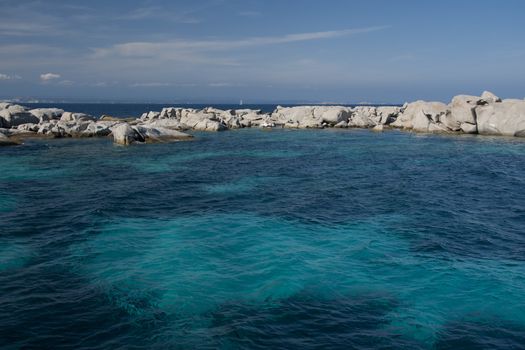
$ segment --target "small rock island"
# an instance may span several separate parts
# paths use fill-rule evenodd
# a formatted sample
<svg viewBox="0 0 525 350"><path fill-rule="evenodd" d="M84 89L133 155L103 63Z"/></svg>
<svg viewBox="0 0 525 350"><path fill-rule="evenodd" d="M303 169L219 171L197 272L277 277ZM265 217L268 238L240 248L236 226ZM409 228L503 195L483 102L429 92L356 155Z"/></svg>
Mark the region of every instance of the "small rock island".
<svg viewBox="0 0 525 350"><path fill-rule="evenodd" d="M423 133L446 133L492 135L519 137L525 137L525 100L513 99L501 99L492 93L486 91L481 96L459 95L454 97L450 103L418 101L398 106L359 106L355 107L333 106L316 106L278 107L271 113L250 109L222 110L210 107L201 109L167 107L158 112L149 112L136 119L122 119L105 116L98 118L87 114L68 112L55 108L29 109L23 106L9 103L0 103L0 145L18 145L24 138L39 137L112 137L115 143L125 145L143 143L177 141L191 139L192 135L183 132L188 130L205 131L219 131L243 128L292 128L296 129L313 128L367 128L377 131L381 131L394 128Z"/></svg>

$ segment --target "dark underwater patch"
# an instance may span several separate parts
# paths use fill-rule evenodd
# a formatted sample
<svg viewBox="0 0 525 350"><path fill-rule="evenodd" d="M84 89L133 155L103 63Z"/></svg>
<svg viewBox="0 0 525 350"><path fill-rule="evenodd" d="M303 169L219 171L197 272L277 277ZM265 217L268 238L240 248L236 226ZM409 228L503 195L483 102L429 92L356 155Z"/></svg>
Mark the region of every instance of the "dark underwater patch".
<svg viewBox="0 0 525 350"><path fill-rule="evenodd" d="M389 333L384 327L387 323L386 315L397 307L397 301L386 296L365 295L342 297L335 299L326 299L305 293L301 293L289 298L260 305L240 304L234 303L222 305L211 314L212 318L211 331L219 347L239 349L329 349L400 348L408 346L410 342L395 334ZM412 343L412 347L417 345Z"/></svg>
<svg viewBox="0 0 525 350"><path fill-rule="evenodd" d="M484 321L456 322L447 324L445 328L438 334L438 338L433 347L437 350L451 350L455 349L470 350L512 350L525 348L525 327L496 319L489 319Z"/></svg>
<svg viewBox="0 0 525 350"><path fill-rule="evenodd" d="M152 340L164 331L167 323L166 316L161 312L149 307L149 312L138 315L125 310L107 295L81 278L62 269L33 267L29 269L15 274L0 273L0 348L5 349L98 349L122 347L126 344L138 348L147 348L156 347ZM138 304L142 302L142 307L148 307L145 301L137 299L133 301Z"/></svg>

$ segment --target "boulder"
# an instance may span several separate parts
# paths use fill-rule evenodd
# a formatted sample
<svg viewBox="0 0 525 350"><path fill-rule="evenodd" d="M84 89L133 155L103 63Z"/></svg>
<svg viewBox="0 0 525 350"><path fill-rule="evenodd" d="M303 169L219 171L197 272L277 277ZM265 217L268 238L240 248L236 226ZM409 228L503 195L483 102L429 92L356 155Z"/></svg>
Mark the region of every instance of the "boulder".
<svg viewBox="0 0 525 350"><path fill-rule="evenodd" d="M191 135L174 130L160 127L151 127L138 125L132 127L137 133L141 135L143 139L147 142L165 142L172 141L187 140L192 138Z"/></svg>
<svg viewBox="0 0 525 350"><path fill-rule="evenodd" d="M109 115L107 115L103 114L97 121L98 122L102 121L105 122L112 122L116 124L116 123L129 122L127 123L136 122L137 119L132 117L117 117Z"/></svg>
<svg viewBox="0 0 525 350"><path fill-rule="evenodd" d="M314 110L314 117L322 122L326 123L330 125L334 125L339 123L342 121L347 121L351 113L351 109L344 107L315 107Z"/></svg>
<svg viewBox="0 0 525 350"><path fill-rule="evenodd" d="M6 109L13 104L10 104L12 103L7 102L0 102L0 110Z"/></svg>
<svg viewBox="0 0 525 350"><path fill-rule="evenodd" d="M163 108L158 116L158 120L159 119L180 118L180 109L177 109L173 107L169 107L167 108ZM154 112L149 112L154 114L151 114L151 118L149 113L147 117L148 119L156 119Z"/></svg>
<svg viewBox="0 0 525 350"><path fill-rule="evenodd" d="M161 113L159 112L150 111L147 115L147 119L150 120L152 120L159 119L159 118L161 115Z"/></svg>
<svg viewBox="0 0 525 350"><path fill-rule="evenodd" d="M276 127L276 124L269 120L265 120L259 124L259 127L262 128L272 128Z"/></svg>
<svg viewBox="0 0 525 350"><path fill-rule="evenodd" d="M481 97L466 95L458 95L453 98L450 107L450 112L445 115L442 119L442 123L450 129L456 131L461 130L461 125L464 123L475 125L477 124L476 119L476 114L475 110L478 105L484 103Z"/></svg>
<svg viewBox="0 0 525 350"><path fill-rule="evenodd" d="M227 130L227 127L223 124L217 121L209 120L210 119L205 119L200 121L192 127L192 129L200 131L214 131L212 132Z"/></svg>
<svg viewBox="0 0 525 350"><path fill-rule="evenodd" d="M67 122L59 121L56 125L56 127L60 129L61 131L60 135L57 134L56 136L82 136L82 134L92 122L90 121L77 121Z"/></svg>
<svg viewBox="0 0 525 350"><path fill-rule="evenodd" d="M40 120L20 106L15 105L0 111L0 126L9 128L11 127L15 127L22 124L31 123L39 123Z"/></svg>
<svg viewBox="0 0 525 350"><path fill-rule="evenodd" d="M369 114L367 110L359 109L352 115L348 121L348 127L357 128L371 128L377 125L377 123L372 119L371 114Z"/></svg>
<svg viewBox="0 0 525 350"><path fill-rule="evenodd" d="M376 120L377 124L388 125L395 121L397 117L400 112L400 107L382 106L376 108L376 115L379 117L377 121Z"/></svg>
<svg viewBox="0 0 525 350"><path fill-rule="evenodd" d="M241 122L241 117L240 117L236 115L219 115L218 118L228 129L238 129L244 127L242 123Z"/></svg>
<svg viewBox="0 0 525 350"><path fill-rule="evenodd" d="M92 116L87 114L81 113L64 112L60 118L60 121L64 122L68 122L89 121L94 121L97 119L96 118Z"/></svg>
<svg viewBox="0 0 525 350"><path fill-rule="evenodd" d="M210 117L213 118L213 114L199 113L192 112L182 113L180 121L185 126L190 129L202 131L220 131L228 129L224 124L218 121L219 120L210 119Z"/></svg>
<svg viewBox="0 0 525 350"><path fill-rule="evenodd" d="M91 137L98 137L107 136L111 134L111 131L110 126L108 123L100 122L90 122L87 126L80 134L80 136Z"/></svg>
<svg viewBox="0 0 525 350"><path fill-rule="evenodd" d="M45 122L38 124L39 128L37 131L39 134L48 135L53 127L55 126L57 121L47 121L49 122Z"/></svg>
<svg viewBox="0 0 525 350"><path fill-rule="evenodd" d="M39 125L34 123L25 123L27 124L22 124L17 127L17 129L23 131L38 132L39 128Z"/></svg>
<svg viewBox="0 0 525 350"><path fill-rule="evenodd" d="M460 128L461 131L466 134L477 134L478 132L478 130L477 125L472 124L468 123L461 123Z"/></svg>
<svg viewBox="0 0 525 350"><path fill-rule="evenodd" d="M143 125L130 126L128 123L124 123L116 125L112 130L113 139L116 144L129 145L133 143L154 142L163 142L185 140L192 138L192 136L175 130L161 127L154 127Z"/></svg>
<svg viewBox="0 0 525 350"><path fill-rule="evenodd" d="M17 113L27 112L29 110L25 107L20 105L14 105L10 104L6 109L10 111L10 112L14 114Z"/></svg>
<svg viewBox="0 0 525 350"><path fill-rule="evenodd" d="M399 115L395 121L390 124L394 127L409 129L414 129L414 124L416 127L416 131L421 131L426 132L431 123L440 123L442 119L446 114L448 108L446 104L439 102L427 102L422 100L411 103L409 103Z"/></svg>
<svg viewBox="0 0 525 350"><path fill-rule="evenodd" d="M488 135L500 135L525 137L525 101L521 100L505 100L500 103L493 103L482 106L478 106L476 109L478 133Z"/></svg>
<svg viewBox="0 0 525 350"><path fill-rule="evenodd" d="M315 107L310 106L288 107L282 107L278 106L276 110L272 114L270 119L274 124L278 124L283 125L288 128L323 128L323 122L322 122L319 110L316 118L315 111Z"/></svg>
<svg viewBox="0 0 525 350"><path fill-rule="evenodd" d="M238 116L244 117L245 115L252 114L258 115L261 114L262 110L260 109L255 110L249 109L236 109L238 110L234 110L233 113Z"/></svg>
<svg viewBox="0 0 525 350"><path fill-rule="evenodd" d="M335 128L347 128L348 126L348 122L344 120L334 125Z"/></svg>
<svg viewBox="0 0 525 350"><path fill-rule="evenodd" d="M64 112L64 110L56 108L40 108L36 109L33 109L28 112L38 118L40 122L42 122L60 118Z"/></svg>
<svg viewBox="0 0 525 350"><path fill-rule="evenodd" d="M117 125L111 129L113 137L114 142L118 144L125 145L129 145L133 143L140 142L145 142L145 140L142 135L141 135L127 123L123 123Z"/></svg>
<svg viewBox="0 0 525 350"><path fill-rule="evenodd" d="M501 99L494 94L488 91L484 91L481 96L481 99L485 102L490 104L491 103L497 103L502 101Z"/></svg>
<svg viewBox="0 0 525 350"><path fill-rule="evenodd" d="M429 128L431 124L431 119L425 114L421 111L421 112L415 114L412 120L411 119L412 126L411 130L418 132L429 132Z"/></svg>
<svg viewBox="0 0 525 350"><path fill-rule="evenodd" d="M160 127L175 130L183 130L187 127L181 123L178 119L168 118L170 119L163 119L155 120L151 122L143 124L141 125L148 127Z"/></svg>

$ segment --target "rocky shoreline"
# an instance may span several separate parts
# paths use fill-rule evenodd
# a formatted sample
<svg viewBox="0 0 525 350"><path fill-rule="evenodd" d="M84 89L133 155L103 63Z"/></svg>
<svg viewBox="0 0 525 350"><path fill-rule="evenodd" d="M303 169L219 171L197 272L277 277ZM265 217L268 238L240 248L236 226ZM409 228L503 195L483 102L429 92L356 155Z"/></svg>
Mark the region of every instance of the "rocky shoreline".
<svg viewBox="0 0 525 350"><path fill-rule="evenodd" d="M187 130L210 131L219 131L243 128L367 128L379 131L394 128L426 133L446 133L492 135L525 137L525 100L513 99L503 100L489 92L485 92L480 96L459 95L454 97L450 103L418 101L406 104L401 107L393 106L359 106L354 108L337 106L316 106L278 107L271 113L248 109L222 110L210 107L201 110L169 107L159 112L149 112L136 119L122 119L105 116L98 118L86 114L69 112L54 108L29 109L23 106L7 103L0 103L0 145L16 145L26 138L37 137L112 137L115 143L125 145L140 143L175 141L191 139L192 135L182 132Z"/></svg>

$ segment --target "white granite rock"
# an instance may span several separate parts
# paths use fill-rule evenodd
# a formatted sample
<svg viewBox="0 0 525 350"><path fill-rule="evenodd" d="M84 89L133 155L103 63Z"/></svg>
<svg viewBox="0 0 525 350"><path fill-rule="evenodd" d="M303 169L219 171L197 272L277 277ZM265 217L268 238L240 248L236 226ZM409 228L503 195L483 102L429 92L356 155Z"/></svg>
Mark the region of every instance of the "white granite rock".
<svg viewBox="0 0 525 350"><path fill-rule="evenodd" d="M9 105L8 107L0 111L0 127L4 127L8 128L12 127L16 127L19 125L29 123L38 123L39 119L27 111L25 107L17 105Z"/></svg>
<svg viewBox="0 0 525 350"><path fill-rule="evenodd" d="M445 117L442 120L443 124L452 130L456 131L461 130L461 124L466 123L476 125L476 115L475 108L481 103L483 103L481 98L476 96L464 95L458 95L453 98L450 107L450 113L447 113Z"/></svg>
<svg viewBox="0 0 525 350"><path fill-rule="evenodd" d="M40 122L42 122L60 118L64 112L64 110L56 108L40 108L36 109L33 109L28 112L38 118Z"/></svg>
<svg viewBox="0 0 525 350"><path fill-rule="evenodd" d="M122 123L117 125L111 129L114 142L118 144L125 145L129 145L133 143L140 142L145 142L145 139L134 129L127 123Z"/></svg>
<svg viewBox="0 0 525 350"><path fill-rule="evenodd" d="M391 125L395 127L407 129L413 129L415 123L417 130L415 131L420 131L427 132L430 123L439 123L444 115L447 113L447 105L440 102L428 102L420 100L407 105L397 118Z"/></svg>
<svg viewBox="0 0 525 350"><path fill-rule="evenodd" d="M131 127L147 142L162 142L182 140L187 140L192 138L191 135L174 130L160 127L151 127L140 125Z"/></svg>
<svg viewBox="0 0 525 350"><path fill-rule="evenodd" d="M524 137L525 135L525 101L521 100L504 100L503 102L497 103L493 103L482 106L478 106L476 109L477 121L478 134L495 135L515 136Z"/></svg>
<svg viewBox="0 0 525 350"><path fill-rule="evenodd" d="M81 113L64 112L60 117L60 121L65 122L71 122L90 121L96 121L96 118L92 116L87 114Z"/></svg>

